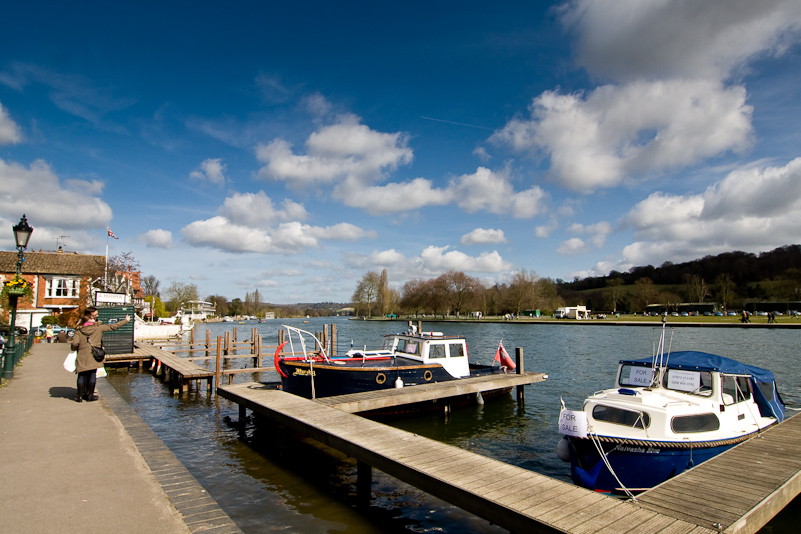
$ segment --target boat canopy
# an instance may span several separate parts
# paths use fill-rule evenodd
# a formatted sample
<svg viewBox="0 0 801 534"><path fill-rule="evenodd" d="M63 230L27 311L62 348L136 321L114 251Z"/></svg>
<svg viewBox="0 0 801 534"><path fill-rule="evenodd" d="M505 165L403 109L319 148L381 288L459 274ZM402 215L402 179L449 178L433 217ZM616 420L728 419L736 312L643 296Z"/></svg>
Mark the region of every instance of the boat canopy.
<svg viewBox="0 0 801 534"><path fill-rule="evenodd" d="M784 419L785 408L777 389L774 375L771 371L742 363L732 359L708 353L695 351L676 351L665 355L663 360L667 368L717 372L732 374L749 375L753 387L754 399L759 407L761 415L765 417L775 417L779 423ZM620 364L651 366L654 361L654 357L632 360L621 360Z"/></svg>

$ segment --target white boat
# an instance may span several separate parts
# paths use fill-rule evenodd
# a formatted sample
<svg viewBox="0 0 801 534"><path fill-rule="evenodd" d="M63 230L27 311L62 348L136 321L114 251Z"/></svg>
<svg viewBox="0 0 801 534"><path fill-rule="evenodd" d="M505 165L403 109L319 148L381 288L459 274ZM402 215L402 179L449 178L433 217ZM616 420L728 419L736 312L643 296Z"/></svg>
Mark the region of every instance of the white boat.
<svg viewBox="0 0 801 534"><path fill-rule="evenodd" d="M179 324L174 324L170 322L147 322L135 315L134 332L134 341L159 339L180 338L186 332L192 330L193 325L191 320L185 319Z"/></svg>
<svg viewBox="0 0 801 534"><path fill-rule="evenodd" d="M561 409L558 429L563 436L557 448L560 459L571 462L571 475L575 484L601 492L632 495L651 488L758 434L770 426L784 419L785 410L772 372L716 355L696 351L664 352L665 330L663 326L659 349L654 357L619 361L615 387L594 393L585 400L582 410Z"/></svg>

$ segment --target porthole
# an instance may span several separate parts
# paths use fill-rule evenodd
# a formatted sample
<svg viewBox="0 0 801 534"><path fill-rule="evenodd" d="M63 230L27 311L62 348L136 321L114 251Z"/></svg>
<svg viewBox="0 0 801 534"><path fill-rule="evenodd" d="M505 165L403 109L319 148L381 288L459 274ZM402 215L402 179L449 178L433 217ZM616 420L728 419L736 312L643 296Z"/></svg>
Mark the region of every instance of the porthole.
<svg viewBox="0 0 801 534"><path fill-rule="evenodd" d="M376 377L376 381L378 384L382 384L386 381L386 377L385 374L381 373L379 373Z"/></svg>
<svg viewBox="0 0 801 534"><path fill-rule="evenodd" d="M424 374L424 377L426 381L430 381L431 380L433 376L431 371L430 370L426 370Z"/></svg>

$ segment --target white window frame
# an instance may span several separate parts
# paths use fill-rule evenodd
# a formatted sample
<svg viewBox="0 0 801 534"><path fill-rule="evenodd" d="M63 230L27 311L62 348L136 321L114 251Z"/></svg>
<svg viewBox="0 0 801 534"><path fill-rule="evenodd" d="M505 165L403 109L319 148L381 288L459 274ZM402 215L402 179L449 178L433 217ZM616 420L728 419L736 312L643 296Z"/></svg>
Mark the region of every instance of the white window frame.
<svg viewBox="0 0 801 534"><path fill-rule="evenodd" d="M80 278L76 277L50 277L46 279L45 298L79 298L80 290ZM63 292L63 294L58 293Z"/></svg>

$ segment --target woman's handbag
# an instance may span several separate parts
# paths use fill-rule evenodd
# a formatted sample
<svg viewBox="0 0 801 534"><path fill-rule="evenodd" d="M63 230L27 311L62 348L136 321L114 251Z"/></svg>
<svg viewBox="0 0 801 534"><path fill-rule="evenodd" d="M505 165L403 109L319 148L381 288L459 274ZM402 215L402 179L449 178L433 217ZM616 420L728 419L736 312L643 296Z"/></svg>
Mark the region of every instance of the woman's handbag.
<svg viewBox="0 0 801 534"><path fill-rule="evenodd" d="M76 365L77 351L73 351L69 353L64 361L63 366L66 371L73 373L76 371Z"/></svg>
<svg viewBox="0 0 801 534"><path fill-rule="evenodd" d="M101 347L96 347L93 345L91 343L88 336L86 336L87 342L90 346L93 358L98 362L102 362L105 357L105 350Z"/></svg>

